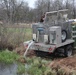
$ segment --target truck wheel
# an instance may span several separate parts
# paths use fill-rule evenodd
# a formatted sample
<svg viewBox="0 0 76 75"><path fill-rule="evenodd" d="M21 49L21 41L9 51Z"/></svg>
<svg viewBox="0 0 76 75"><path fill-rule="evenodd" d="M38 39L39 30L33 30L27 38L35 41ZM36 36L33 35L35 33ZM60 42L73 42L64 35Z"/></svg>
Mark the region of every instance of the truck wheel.
<svg viewBox="0 0 76 75"><path fill-rule="evenodd" d="M70 45L68 45L65 49L65 53L64 53L66 57L70 57L73 53L73 47Z"/></svg>
<svg viewBox="0 0 76 75"><path fill-rule="evenodd" d="M66 30L62 30L62 37L61 35L62 39L62 42L65 42L67 38L67 31Z"/></svg>

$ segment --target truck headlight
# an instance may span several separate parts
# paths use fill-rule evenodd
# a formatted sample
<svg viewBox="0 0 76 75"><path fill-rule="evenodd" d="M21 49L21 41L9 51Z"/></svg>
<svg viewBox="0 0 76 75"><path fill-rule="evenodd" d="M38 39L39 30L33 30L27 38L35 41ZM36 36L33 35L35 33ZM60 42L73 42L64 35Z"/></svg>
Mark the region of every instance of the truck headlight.
<svg viewBox="0 0 76 75"><path fill-rule="evenodd" d="M36 40L36 34L33 34L33 39Z"/></svg>
<svg viewBox="0 0 76 75"><path fill-rule="evenodd" d="M48 35L44 35L44 43L48 43Z"/></svg>

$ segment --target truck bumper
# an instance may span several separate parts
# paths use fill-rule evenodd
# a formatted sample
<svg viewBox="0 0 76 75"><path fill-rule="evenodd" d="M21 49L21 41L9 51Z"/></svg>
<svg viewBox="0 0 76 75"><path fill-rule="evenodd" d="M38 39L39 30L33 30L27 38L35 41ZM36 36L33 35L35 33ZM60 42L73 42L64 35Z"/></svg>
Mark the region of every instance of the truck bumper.
<svg viewBox="0 0 76 75"><path fill-rule="evenodd" d="M42 51L46 52L53 53L56 48L56 46L54 45L48 45L41 43L36 43L32 44L30 48L29 49L29 50L33 50ZM25 42L24 41L24 45L25 49L26 49L31 41L32 40Z"/></svg>
<svg viewBox="0 0 76 75"><path fill-rule="evenodd" d="M53 53L56 48L54 45L47 45L40 43L33 43L35 44L31 46L30 49L31 50L43 51L46 52Z"/></svg>

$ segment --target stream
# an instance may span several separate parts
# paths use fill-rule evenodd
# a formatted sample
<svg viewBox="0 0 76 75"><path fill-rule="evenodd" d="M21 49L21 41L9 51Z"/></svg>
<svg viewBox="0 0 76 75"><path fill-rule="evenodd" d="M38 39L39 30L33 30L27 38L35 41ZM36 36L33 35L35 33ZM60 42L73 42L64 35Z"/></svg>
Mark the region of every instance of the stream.
<svg viewBox="0 0 76 75"><path fill-rule="evenodd" d="M0 63L0 75L17 75L17 65L16 64L6 65L2 63Z"/></svg>
<svg viewBox="0 0 76 75"><path fill-rule="evenodd" d="M17 64L14 63L14 64L7 65L2 63L0 63L0 75L29 75L27 74L17 74L17 66L18 68ZM30 66L26 64L25 67L26 68L28 68Z"/></svg>

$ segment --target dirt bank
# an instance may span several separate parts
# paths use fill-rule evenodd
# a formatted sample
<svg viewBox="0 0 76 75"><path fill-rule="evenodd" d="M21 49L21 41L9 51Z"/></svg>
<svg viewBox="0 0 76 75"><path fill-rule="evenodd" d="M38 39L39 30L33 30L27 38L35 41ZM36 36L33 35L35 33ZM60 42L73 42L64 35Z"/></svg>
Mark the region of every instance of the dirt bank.
<svg viewBox="0 0 76 75"><path fill-rule="evenodd" d="M76 71L76 56L71 56L73 57L62 58L64 59L58 59L51 62L53 63L50 63L50 67L52 67L54 69L58 69L56 70L61 69L62 69L66 71L67 72Z"/></svg>
<svg viewBox="0 0 76 75"><path fill-rule="evenodd" d="M49 64L51 68L56 70L61 69L62 69L66 72L68 73L74 71L76 71L76 55L73 55L75 56L64 58L56 58L51 62ZM22 56L23 56L24 53L26 49L24 47L22 43L19 48L18 46L15 50L16 52ZM32 56L36 56L35 55L34 51L30 51L30 49L27 54L27 56L31 57L32 59ZM48 58L48 60L49 60L49 59Z"/></svg>
<svg viewBox="0 0 76 75"><path fill-rule="evenodd" d="M20 46L15 49L14 50L14 51L22 56L24 55L24 53L26 50L23 44L20 45ZM29 56L30 57L35 55L34 51L33 50L29 50L27 54L27 56Z"/></svg>

